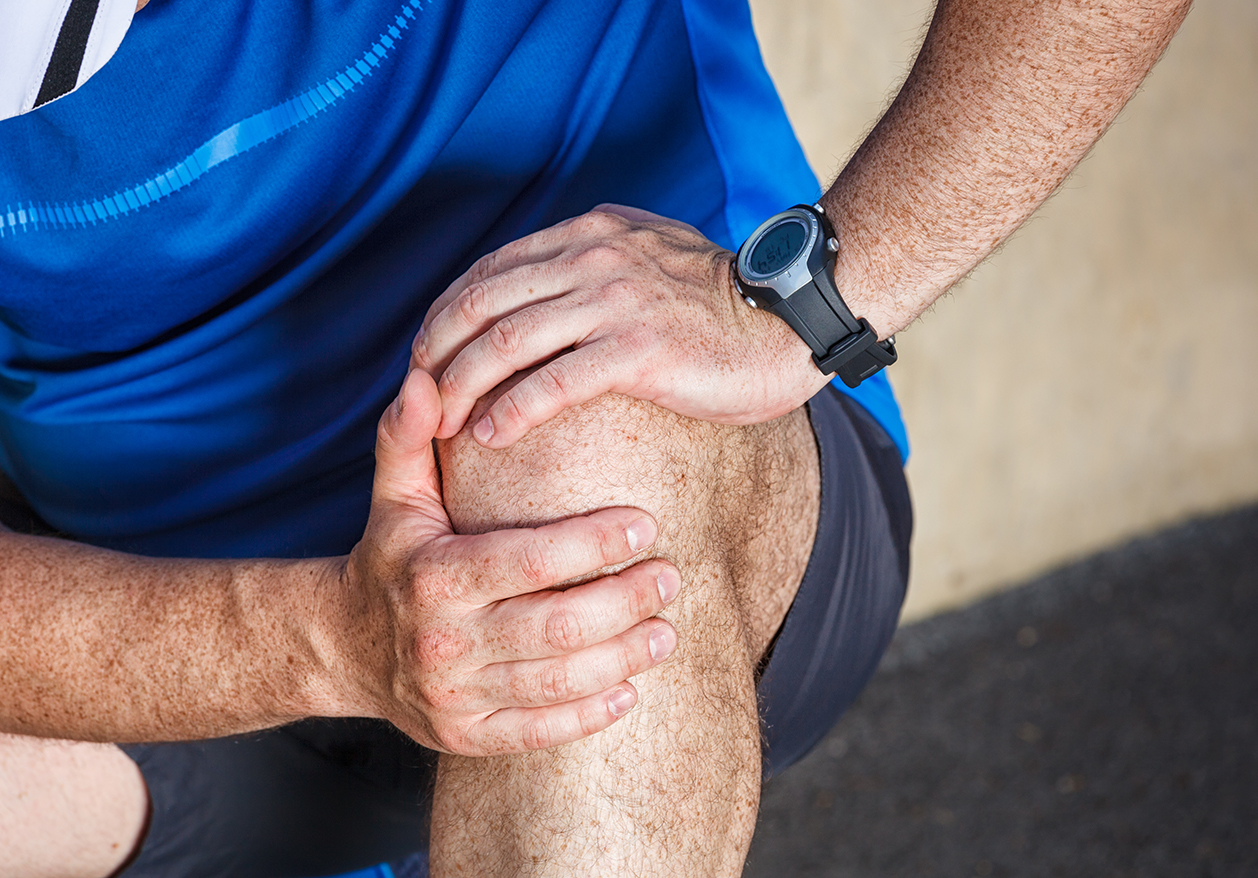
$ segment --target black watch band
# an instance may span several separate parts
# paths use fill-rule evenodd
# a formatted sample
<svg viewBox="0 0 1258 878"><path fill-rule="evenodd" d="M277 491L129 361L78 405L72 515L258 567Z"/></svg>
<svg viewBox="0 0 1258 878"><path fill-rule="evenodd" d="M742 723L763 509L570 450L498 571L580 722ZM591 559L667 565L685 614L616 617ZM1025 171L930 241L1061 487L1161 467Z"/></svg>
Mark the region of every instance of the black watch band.
<svg viewBox="0 0 1258 878"><path fill-rule="evenodd" d="M740 249L734 272L740 290L749 304L770 310L786 321L810 348L817 368L824 374L836 373L847 386L855 388L865 379L897 360L894 338L879 342L875 331L866 319L855 317L840 295L833 279L838 243L828 219L819 206L797 205L792 209L767 220ZM774 223L798 221L791 216L812 217L816 224L806 253L793 260L790 271L777 276L747 277L743 272L749 243L753 250L774 230ZM779 278L788 275L798 278L783 285Z"/></svg>
<svg viewBox="0 0 1258 878"><path fill-rule="evenodd" d="M836 373L848 387L855 388L864 380L883 368L896 362L897 354L893 338L879 343L876 332L865 318L858 318L862 330L848 335L837 342L821 357L814 353L813 360L823 374Z"/></svg>

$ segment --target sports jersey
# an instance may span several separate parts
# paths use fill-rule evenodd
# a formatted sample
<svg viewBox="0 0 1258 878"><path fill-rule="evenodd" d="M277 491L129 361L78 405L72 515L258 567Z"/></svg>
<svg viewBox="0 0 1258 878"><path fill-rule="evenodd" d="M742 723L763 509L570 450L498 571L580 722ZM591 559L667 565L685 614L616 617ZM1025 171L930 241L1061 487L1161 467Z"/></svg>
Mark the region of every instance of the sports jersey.
<svg viewBox="0 0 1258 878"><path fill-rule="evenodd" d="M148 554L211 557L343 554L359 539L369 506L375 421L397 392L415 333L431 301L478 256L605 201L629 204L688 222L732 249L767 215L820 194L759 56L743 0L524 0L492 3L451 0L270 0L264 3L154 0L135 20L112 60L77 91L32 113L0 122L0 464L47 522L85 542ZM877 375L854 393L905 450L903 429L886 377Z"/></svg>

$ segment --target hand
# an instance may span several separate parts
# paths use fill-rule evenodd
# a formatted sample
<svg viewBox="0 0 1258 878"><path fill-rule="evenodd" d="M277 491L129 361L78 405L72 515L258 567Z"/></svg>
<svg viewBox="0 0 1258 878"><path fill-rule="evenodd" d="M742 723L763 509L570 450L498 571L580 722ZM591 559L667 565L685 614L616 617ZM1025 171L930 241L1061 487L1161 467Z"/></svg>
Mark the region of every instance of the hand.
<svg viewBox="0 0 1258 878"><path fill-rule="evenodd" d="M414 739L432 749L465 755L490 755L545 748L577 740L609 726L634 705L638 693L626 679L664 660L676 647L676 632L666 621L653 618L679 591L681 577L671 563L652 559L614 574L559 591L553 587L606 566L628 561L655 541L656 525L648 515L635 509L608 509L534 529L515 529L470 536L454 534L444 509L431 441L440 416L440 401L430 376L413 370L379 425L371 514L365 536L337 572L339 628L337 674L350 714L385 717Z"/></svg>
<svg viewBox="0 0 1258 878"><path fill-rule="evenodd" d="M633 396L697 419L734 424L756 423L779 417L805 403L827 380L811 362L809 349L780 318L745 305L732 282L730 253L710 242L692 227L632 208L606 206L515 242L479 260L434 303L414 344L412 365L437 378L444 412L436 435L445 439L459 432L477 400L516 372L546 363L499 398L472 430L477 441L490 448L504 448L563 409L609 391Z"/></svg>

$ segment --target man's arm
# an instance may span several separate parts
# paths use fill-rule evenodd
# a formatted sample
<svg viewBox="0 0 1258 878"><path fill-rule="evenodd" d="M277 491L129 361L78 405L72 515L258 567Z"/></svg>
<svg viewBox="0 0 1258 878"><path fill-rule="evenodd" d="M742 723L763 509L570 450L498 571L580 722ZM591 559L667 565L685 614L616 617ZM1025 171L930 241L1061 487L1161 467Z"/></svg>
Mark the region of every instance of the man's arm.
<svg viewBox="0 0 1258 878"><path fill-rule="evenodd" d="M1192 0L940 0L919 56L894 102L822 199L838 229L842 243L836 273L839 289L856 314L866 316L884 337L904 328L1015 231L1048 198L1106 130L1161 55L1189 11Z"/></svg>
<svg viewBox="0 0 1258 878"><path fill-rule="evenodd" d="M915 66L896 100L821 201L839 229L838 289L855 314L868 318L884 338L907 325L1010 235L1060 184L1117 115L1163 51L1190 8L1190 0L943 0L938 6ZM615 208L618 217L596 212L506 246L475 265L435 305L415 346L414 364L440 378L444 415L439 437L458 431L476 401L516 371L555 357L497 401L474 433L488 447L504 447L563 408L612 390L646 399L688 416L728 423L751 423L774 417L803 404L824 383L805 344L776 316L747 308L717 263L728 265L730 256L679 223Z"/></svg>
<svg viewBox="0 0 1258 878"><path fill-rule="evenodd" d="M371 517L364 539L348 558L290 561L198 561L143 558L53 539L0 533L0 733L114 742L201 738L262 728L309 716L370 716L388 719L429 748L472 754L512 752L567 742L607 727L634 704L637 694L626 678L665 659L676 643L671 625L651 617L675 596L680 583L674 567L656 559L561 592L547 588L611 564L623 564L655 540L655 522L637 510L611 509L542 527L471 536L453 535L441 499L431 440L440 414L435 388L427 376L415 372L381 421ZM572 684L561 692L548 683L559 678Z"/></svg>

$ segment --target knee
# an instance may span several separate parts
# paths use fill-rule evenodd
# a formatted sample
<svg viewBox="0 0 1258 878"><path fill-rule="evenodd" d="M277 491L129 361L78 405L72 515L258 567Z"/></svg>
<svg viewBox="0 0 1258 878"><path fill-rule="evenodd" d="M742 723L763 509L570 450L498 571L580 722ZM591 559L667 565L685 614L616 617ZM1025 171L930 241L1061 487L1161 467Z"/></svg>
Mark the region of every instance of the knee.
<svg viewBox="0 0 1258 878"><path fill-rule="evenodd" d="M474 440L470 428L504 389L506 385L480 401L460 434L438 443L444 499L456 531L467 533L512 526L531 526L609 506L632 505L650 512L658 519L684 505L698 511L707 503L701 489L712 484L702 473L709 468L716 426L681 417L651 403L616 394L606 394L567 410L534 429L509 448L488 450Z"/></svg>
<svg viewBox="0 0 1258 878"><path fill-rule="evenodd" d="M659 536L650 554L665 556L681 569L686 588L669 612L681 625L694 610L700 627L735 632L740 625L715 626L714 606L739 608L729 619L742 622L749 633L750 654L758 656L778 626L805 568L814 537L820 489L817 449L807 415L801 410L766 424L744 427L718 425L689 419L644 401L610 393L564 411L506 449L488 450L474 441L470 427L506 387L480 401L460 434L438 443L445 506L457 533L474 533L515 526L535 526L601 508L630 505L652 514L659 525Z"/></svg>

